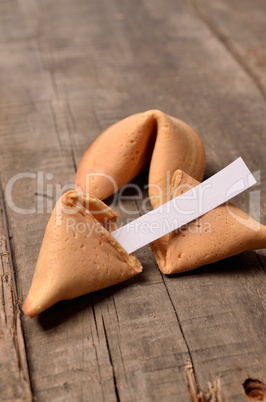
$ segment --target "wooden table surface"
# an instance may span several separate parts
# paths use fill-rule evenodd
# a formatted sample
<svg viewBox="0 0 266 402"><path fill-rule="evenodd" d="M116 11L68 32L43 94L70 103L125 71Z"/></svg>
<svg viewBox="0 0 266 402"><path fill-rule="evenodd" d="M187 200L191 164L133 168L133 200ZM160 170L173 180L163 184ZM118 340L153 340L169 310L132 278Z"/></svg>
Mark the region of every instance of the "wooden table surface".
<svg viewBox="0 0 266 402"><path fill-rule="evenodd" d="M152 109L159 109L189 123L203 138L207 156L206 178L241 155L260 180L256 186L237 198L236 202L248 212L252 207L252 200L260 198L260 206L254 211L266 225L266 105L266 0L145 0L141 1L103 0L0 0L0 174L1 182L0 251L1 300L0 309L0 401L7 401L171 401L246 401L244 382L250 378L265 382L265 251L249 252L181 275L167 276L161 274L148 246L137 253L144 269L142 274L125 283L69 301L59 303L33 320L20 313L21 305L28 292L49 215L62 186L73 183L76 169L84 152L104 128L128 115ZM141 202L128 200L124 205L139 215ZM14 181L11 205L6 192ZM146 178L144 174L134 182L144 185ZM23 214L18 208L32 210Z"/></svg>

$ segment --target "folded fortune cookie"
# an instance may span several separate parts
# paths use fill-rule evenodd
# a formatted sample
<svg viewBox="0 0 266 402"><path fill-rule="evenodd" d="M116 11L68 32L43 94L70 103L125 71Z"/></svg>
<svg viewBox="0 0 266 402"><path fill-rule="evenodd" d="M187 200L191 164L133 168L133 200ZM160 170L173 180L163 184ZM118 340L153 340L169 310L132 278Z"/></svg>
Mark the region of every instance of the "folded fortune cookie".
<svg viewBox="0 0 266 402"><path fill-rule="evenodd" d="M29 293L23 307L23 311L32 318L54 304L61 300L70 299L122 282L142 271L142 267L135 255L127 253L112 236L109 232L116 229L117 214L102 202L93 196L78 193L74 191L69 191L60 198L54 209L47 226Z"/></svg>
<svg viewBox="0 0 266 402"><path fill-rule="evenodd" d="M220 206L203 215L203 216L191 222L187 225L155 241L150 245L160 269L163 273L167 274L178 273L194 269L223 259L240 253L244 251L266 248L266 227L260 224L247 215L246 213L231 203L227 203ZM177 170L173 176L171 187L171 194L172 198L176 197L184 193L199 184L196 180L180 170Z"/></svg>
<svg viewBox="0 0 266 402"><path fill-rule="evenodd" d="M173 174L177 169L181 169L201 182L205 168L205 151L201 140L197 133L188 125L182 121L157 110L151 110L146 112L133 115L122 120L110 127L99 136L84 154L76 175L76 184L82 191L93 195L102 200L107 198L132 180L150 164L149 175L149 194L153 209L170 200L167 191Z"/></svg>

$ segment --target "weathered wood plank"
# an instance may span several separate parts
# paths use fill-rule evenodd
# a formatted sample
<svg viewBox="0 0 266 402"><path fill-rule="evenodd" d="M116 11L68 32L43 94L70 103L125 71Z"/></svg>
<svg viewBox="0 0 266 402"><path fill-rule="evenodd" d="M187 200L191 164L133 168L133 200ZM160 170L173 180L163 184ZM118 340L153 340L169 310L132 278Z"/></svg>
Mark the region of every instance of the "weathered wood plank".
<svg viewBox="0 0 266 402"><path fill-rule="evenodd" d="M28 290L51 206L57 197L55 184L73 183L75 168L86 148L104 128L127 115L147 109L158 108L183 119L197 129L204 138L207 154L207 176L215 172L241 154L253 171L261 170L261 189L265 191L265 144L261 142L265 137L265 103L254 83L219 41L210 32L194 12L181 1L145 1L140 4L118 1L43 1L23 3L23 11L17 11L25 27L22 43L17 38L0 46L3 75L0 106L0 161L3 188L16 173L43 171L44 185L38 187L36 178L17 181L13 193L15 203L23 208L41 207L44 200L44 213L21 215L8 208L9 229L12 236L12 249L20 298L24 299ZM220 377L223 396L230 400L243 400L243 382L249 376L263 380L263 361L266 352L262 349L263 326L261 320L263 301L261 285L265 260L262 254L250 253L190 273L168 278L160 274L149 249L145 248L137 253L144 266L144 273L126 283L71 301L60 303L34 320L22 318L33 392L36 400L163 400L191 400L183 372L188 361L193 366L198 390L209 381ZM123 205L138 214L142 207L133 201L124 201ZM265 223L265 192L261 195L262 219ZM239 197L239 205L248 208L247 196ZM5 29L3 38L8 42L11 34ZM129 214L121 213L122 221Z"/></svg>
<svg viewBox="0 0 266 402"><path fill-rule="evenodd" d="M240 2L236 0L231 1L227 0L223 1L217 0L213 1L201 0L190 0L190 2L204 21L210 28L215 35L217 36L254 80L266 98L266 54L265 41L266 33L265 22L266 6L265 1L261 0L249 1L251 0L244 0Z"/></svg>
<svg viewBox="0 0 266 402"><path fill-rule="evenodd" d="M3 401L32 401L27 362L23 335L22 333L20 312L18 306L18 302L15 281L10 252L6 230L6 218L4 209L2 192L0 186L0 279L1 283L0 290L0 297L1 301L0 308L0 399Z"/></svg>

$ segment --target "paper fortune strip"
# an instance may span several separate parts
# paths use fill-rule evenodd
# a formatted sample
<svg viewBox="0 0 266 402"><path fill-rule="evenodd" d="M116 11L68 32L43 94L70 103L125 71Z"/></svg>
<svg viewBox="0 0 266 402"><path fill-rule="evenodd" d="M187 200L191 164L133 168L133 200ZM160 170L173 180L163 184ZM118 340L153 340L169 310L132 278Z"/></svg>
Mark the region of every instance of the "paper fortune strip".
<svg viewBox="0 0 266 402"><path fill-rule="evenodd" d="M240 156L239 158L210 178L188 191L183 195L177 197L146 214L112 232L112 236L117 240L129 254L144 246L194 220L229 200L247 189L256 183L255 179Z"/></svg>

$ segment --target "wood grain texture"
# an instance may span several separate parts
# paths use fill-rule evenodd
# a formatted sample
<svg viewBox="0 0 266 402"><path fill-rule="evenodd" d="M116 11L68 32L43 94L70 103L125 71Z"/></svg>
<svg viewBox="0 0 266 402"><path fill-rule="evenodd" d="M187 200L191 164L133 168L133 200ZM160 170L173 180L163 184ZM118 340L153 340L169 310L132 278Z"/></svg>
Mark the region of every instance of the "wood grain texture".
<svg viewBox="0 0 266 402"><path fill-rule="evenodd" d="M36 209L29 214L22 214L15 211L6 197L6 206L13 259L19 298L24 300L28 291L44 232L52 207L62 192L73 185L75 171L83 153L104 128L130 114L156 108L185 120L195 128L203 138L207 155L207 177L241 155L253 172L260 171L260 184L236 199L237 204L248 211L253 192L261 190L261 221L266 224L265 100L257 84L188 2L165 0L134 2L118 0L91 2L84 0L42 0L30 1L0 0L0 9L4 10L0 18L1 35L0 50L0 164L2 188L6 191L11 178L25 171L32 175L15 182L12 194L15 205L21 208ZM249 376L265 382L265 326L263 320L265 308L265 293L262 288L266 264L264 252L250 252L185 274L168 277L161 275L150 250L147 246L137 254L144 267L143 273L123 284L69 301L59 303L33 320L26 317L22 319L32 391L36 401L135 401L191 401L192 392L186 381L188 364L193 374L193 386L197 393L203 390L207 401L208 383L220 384L222 399L243 402L244 394L243 383ZM120 214L120 223L140 215L148 204L145 188L147 178L145 173L134 181L142 187L142 199L123 199L122 208L115 203L114 207ZM14 393L14 386L10 379L7 389ZM251 32L240 25L244 36ZM132 195L132 188L124 195Z"/></svg>
<svg viewBox="0 0 266 402"><path fill-rule="evenodd" d="M264 0L257 0L250 2L250 0L244 0L240 2L236 0L231 1L227 0L222 2L219 0L212 1L204 0L190 0L190 2L199 15L217 37L228 49L231 53L252 78L266 99L266 57L265 38L266 34L265 21L266 5Z"/></svg>

